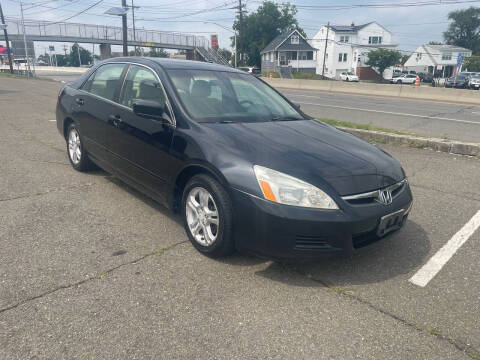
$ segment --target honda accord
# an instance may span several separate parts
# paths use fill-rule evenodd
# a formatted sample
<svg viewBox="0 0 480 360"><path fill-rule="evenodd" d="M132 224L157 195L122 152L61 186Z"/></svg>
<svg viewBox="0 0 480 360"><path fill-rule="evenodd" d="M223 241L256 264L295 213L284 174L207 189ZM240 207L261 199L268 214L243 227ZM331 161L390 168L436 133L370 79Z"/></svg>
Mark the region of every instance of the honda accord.
<svg viewBox="0 0 480 360"><path fill-rule="evenodd" d="M404 172L400 164L384 151L354 136L308 116L281 94L261 80L238 70L214 64L191 61L130 57L111 59L98 63L75 81L64 85L59 92L56 113L58 131L65 138L68 157L75 170L86 171L96 165L181 215L188 238L198 251L211 257L224 256L238 250L280 260L314 260L326 254L348 254L389 234L404 225L412 205L412 195Z"/></svg>

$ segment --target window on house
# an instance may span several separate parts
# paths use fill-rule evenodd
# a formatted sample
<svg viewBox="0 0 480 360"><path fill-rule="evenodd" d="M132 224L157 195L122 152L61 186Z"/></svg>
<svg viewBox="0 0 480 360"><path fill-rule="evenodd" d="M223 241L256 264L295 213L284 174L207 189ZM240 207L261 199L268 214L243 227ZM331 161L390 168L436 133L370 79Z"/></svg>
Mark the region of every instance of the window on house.
<svg viewBox="0 0 480 360"><path fill-rule="evenodd" d="M372 44L381 44L382 42L382 37L376 36L372 36L370 37L369 38L369 42L367 43Z"/></svg>
<svg viewBox="0 0 480 360"><path fill-rule="evenodd" d="M346 62L347 60L347 53L344 53L343 56L343 62Z"/></svg>
<svg viewBox="0 0 480 360"><path fill-rule="evenodd" d="M341 62L342 62L343 58L343 54L341 53L339 53L338 56L338 61Z"/></svg>
<svg viewBox="0 0 480 360"><path fill-rule="evenodd" d="M290 39L291 39L291 44L299 44L299 35L292 35Z"/></svg>
<svg viewBox="0 0 480 360"><path fill-rule="evenodd" d="M313 51L308 51L307 54L307 60L313 60Z"/></svg>
<svg viewBox="0 0 480 360"><path fill-rule="evenodd" d="M345 43L349 43L349 36L341 36L340 38L340 42Z"/></svg>
<svg viewBox="0 0 480 360"><path fill-rule="evenodd" d="M452 60L452 53L443 53L442 56L442 60Z"/></svg>

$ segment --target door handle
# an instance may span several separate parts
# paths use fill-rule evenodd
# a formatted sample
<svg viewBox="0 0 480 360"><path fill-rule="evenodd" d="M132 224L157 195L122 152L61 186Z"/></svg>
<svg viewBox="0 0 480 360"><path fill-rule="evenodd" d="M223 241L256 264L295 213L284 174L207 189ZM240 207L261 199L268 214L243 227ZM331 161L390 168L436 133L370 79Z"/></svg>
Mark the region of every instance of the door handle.
<svg viewBox="0 0 480 360"><path fill-rule="evenodd" d="M84 100L81 98L76 98L75 101L78 105L84 105Z"/></svg>
<svg viewBox="0 0 480 360"><path fill-rule="evenodd" d="M109 122L110 120L112 124L117 127L121 125L123 122L120 116L118 115L110 115L109 118Z"/></svg>

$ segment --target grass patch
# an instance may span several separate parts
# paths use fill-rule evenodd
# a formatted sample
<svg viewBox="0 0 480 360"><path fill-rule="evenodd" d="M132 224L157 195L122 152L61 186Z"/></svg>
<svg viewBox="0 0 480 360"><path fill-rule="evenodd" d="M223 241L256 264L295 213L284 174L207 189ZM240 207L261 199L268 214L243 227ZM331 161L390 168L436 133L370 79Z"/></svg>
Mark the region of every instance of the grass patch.
<svg viewBox="0 0 480 360"><path fill-rule="evenodd" d="M294 79L298 79L317 80L321 80L322 78L321 76L316 74L303 72L293 72L293 77Z"/></svg>
<svg viewBox="0 0 480 360"><path fill-rule="evenodd" d="M471 357L472 359L476 360L480 360L480 354L477 353L467 352L467 355Z"/></svg>
<svg viewBox="0 0 480 360"><path fill-rule="evenodd" d="M439 330L435 328L431 328L427 330L427 332L433 335L440 336L442 335L440 331L441 330Z"/></svg>
<svg viewBox="0 0 480 360"><path fill-rule="evenodd" d="M318 118L319 121L326 123L333 126L364 130L384 132L393 134L402 135L414 136L418 137L419 135L413 133L409 133L396 130L383 128L368 124L361 124L344 121L340 121L331 119Z"/></svg>
<svg viewBox="0 0 480 360"><path fill-rule="evenodd" d="M13 78L21 78L25 79L27 78L26 75L12 74L8 72L0 72L0 77Z"/></svg>

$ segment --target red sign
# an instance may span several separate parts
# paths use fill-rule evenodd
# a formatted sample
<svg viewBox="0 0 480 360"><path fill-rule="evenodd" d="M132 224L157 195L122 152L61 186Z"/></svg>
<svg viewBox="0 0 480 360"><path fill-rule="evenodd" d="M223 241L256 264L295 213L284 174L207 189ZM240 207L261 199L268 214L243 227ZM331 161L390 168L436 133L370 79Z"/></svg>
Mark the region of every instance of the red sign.
<svg viewBox="0 0 480 360"><path fill-rule="evenodd" d="M1 45L0 46L0 54L6 54L8 53L8 49L5 47Z"/></svg>
<svg viewBox="0 0 480 360"><path fill-rule="evenodd" d="M219 48L218 41L218 36L216 35L211 35L211 47L215 49L218 49Z"/></svg>

